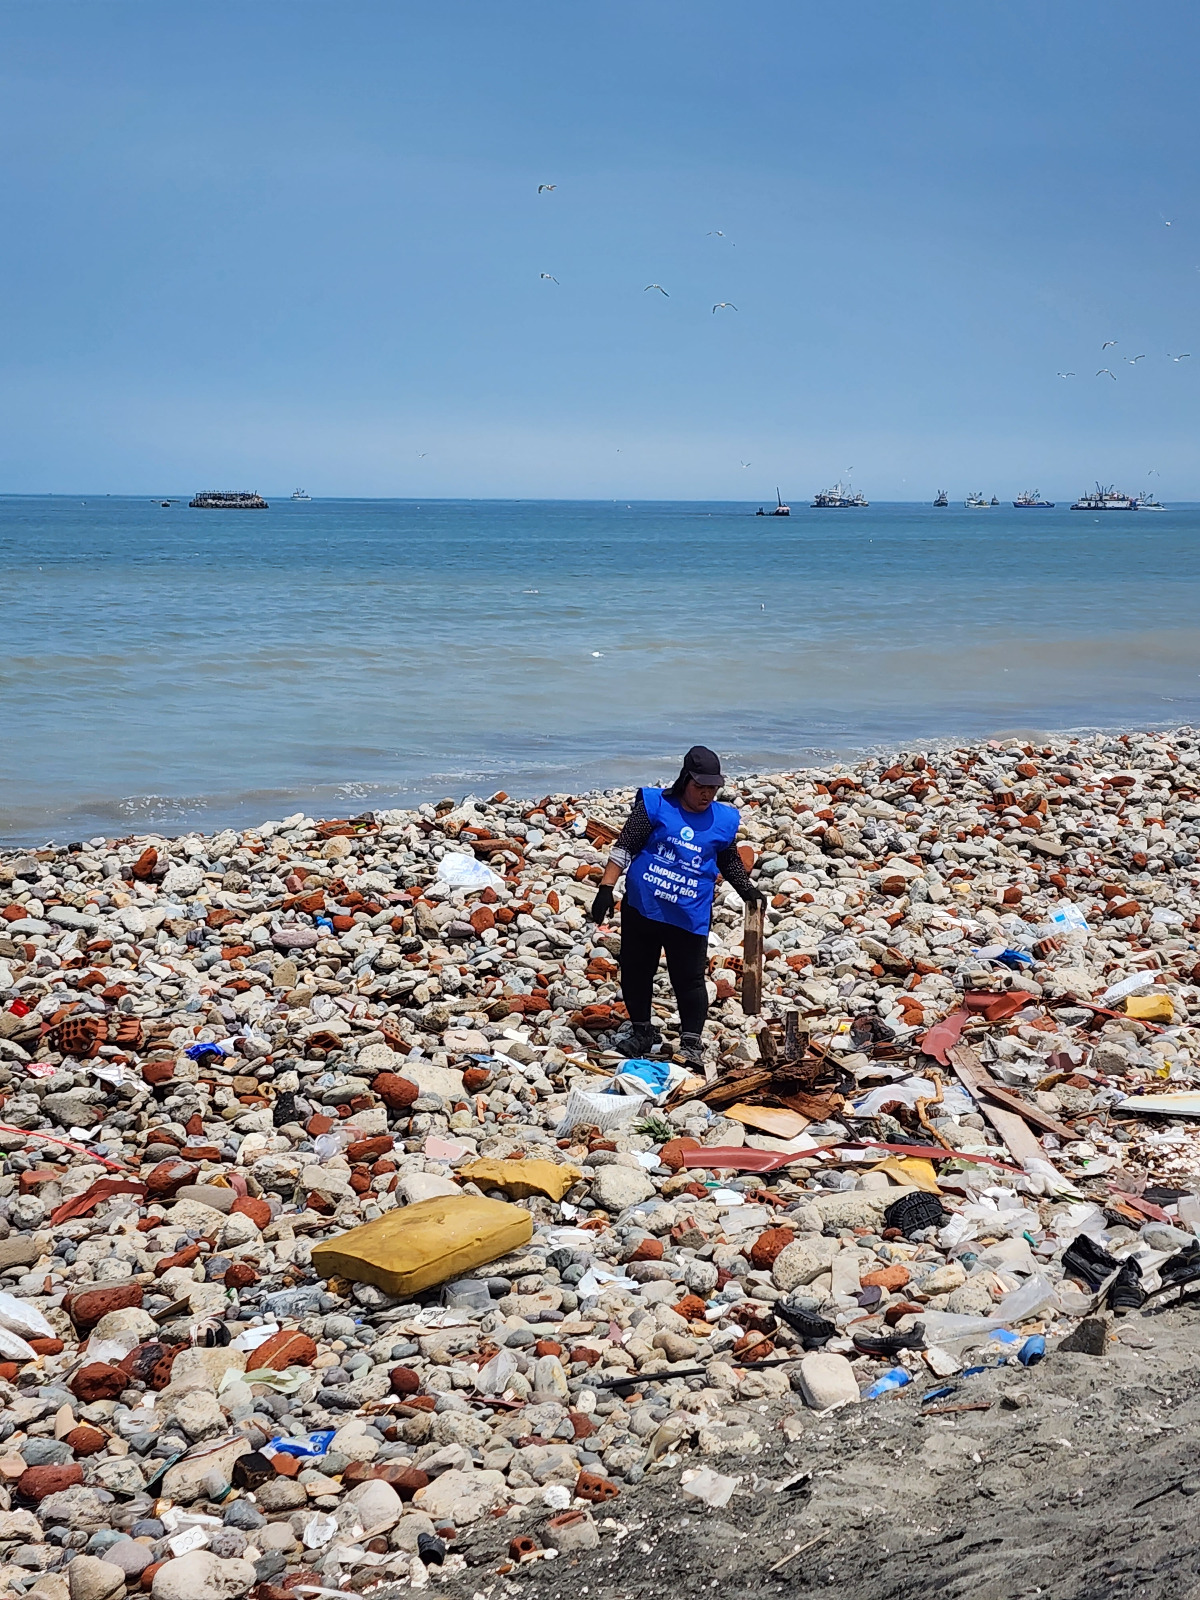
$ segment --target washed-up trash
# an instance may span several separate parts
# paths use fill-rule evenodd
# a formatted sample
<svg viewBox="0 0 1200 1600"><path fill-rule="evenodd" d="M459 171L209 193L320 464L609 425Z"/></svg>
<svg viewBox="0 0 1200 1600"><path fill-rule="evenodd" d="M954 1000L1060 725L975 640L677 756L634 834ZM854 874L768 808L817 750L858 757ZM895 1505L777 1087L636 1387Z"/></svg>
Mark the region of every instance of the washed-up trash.
<svg viewBox="0 0 1200 1600"><path fill-rule="evenodd" d="M6 1292L0 1292L0 1328L25 1339L54 1336L54 1329L37 1307Z"/></svg>
<svg viewBox="0 0 1200 1600"><path fill-rule="evenodd" d="M912 1375L903 1368L894 1368L883 1375L862 1392L863 1400L873 1400L900 1389L912 1382Z"/></svg>
<svg viewBox="0 0 1200 1600"><path fill-rule="evenodd" d="M946 1219L946 1213L940 1200L935 1195L919 1192L901 1196L884 1210L884 1223L887 1228L897 1228L908 1238L927 1229L942 1227Z"/></svg>
<svg viewBox="0 0 1200 1600"><path fill-rule="evenodd" d="M392 1295L407 1297L495 1260L530 1240L533 1222L528 1212L506 1203L468 1195L440 1196L411 1205L316 1245L312 1253L313 1266L320 1276L370 1283Z"/></svg>
<svg viewBox="0 0 1200 1600"><path fill-rule="evenodd" d="M558 1137L564 1137L576 1126L594 1126L602 1132L612 1131L630 1123L642 1109L644 1101L636 1097L613 1093L600 1093L572 1088L568 1096L563 1116L555 1130Z"/></svg>
<svg viewBox="0 0 1200 1600"><path fill-rule="evenodd" d="M546 1160L524 1159L520 1160L487 1160L470 1163L457 1169L457 1176L483 1190L500 1189L513 1200L528 1198L533 1195L541 1195L557 1202L582 1178L580 1169L568 1164L557 1164Z"/></svg>
<svg viewBox="0 0 1200 1600"><path fill-rule="evenodd" d="M277 1436L270 1441L268 1446L262 1446L262 1452L282 1453L299 1458L320 1457L326 1454L336 1431L335 1429L325 1429L311 1433L302 1438L287 1436Z"/></svg>
<svg viewBox="0 0 1200 1600"><path fill-rule="evenodd" d="M1114 984L1104 991L1100 999L1100 1005L1107 1007L1115 1006L1120 1000L1153 986L1158 976L1157 970L1144 970L1130 975Z"/></svg>
<svg viewBox="0 0 1200 1600"><path fill-rule="evenodd" d="M1087 933L1090 929L1085 914L1076 903L1068 901L1058 901L1049 911L1039 930L1042 937L1050 937L1079 932Z"/></svg>
<svg viewBox="0 0 1200 1600"><path fill-rule="evenodd" d="M1200 1091L1180 1091L1166 1094L1153 1094L1128 1096L1117 1103L1115 1110L1142 1115L1159 1115L1193 1117L1200 1117Z"/></svg>
<svg viewBox="0 0 1200 1600"><path fill-rule="evenodd" d="M1145 994L1128 995L1125 1000L1125 1015L1138 1020L1165 1023L1170 1023L1175 1018L1171 997L1165 993L1151 995Z"/></svg>
<svg viewBox="0 0 1200 1600"><path fill-rule="evenodd" d="M712 1509L721 1509L727 1505L742 1481L741 1477L728 1476L706 1468L684 1470L680 1482L683 1492L690 1497L698 1499Z"/></svg>
<svg viewBox="0 0 1200 1600"><path fill-rule="evenodd" d="M503 880L484 863L473 856L456 852L446 852L438 863L437 878L450 889L473 889L498 888L503 886Z"/></svg>

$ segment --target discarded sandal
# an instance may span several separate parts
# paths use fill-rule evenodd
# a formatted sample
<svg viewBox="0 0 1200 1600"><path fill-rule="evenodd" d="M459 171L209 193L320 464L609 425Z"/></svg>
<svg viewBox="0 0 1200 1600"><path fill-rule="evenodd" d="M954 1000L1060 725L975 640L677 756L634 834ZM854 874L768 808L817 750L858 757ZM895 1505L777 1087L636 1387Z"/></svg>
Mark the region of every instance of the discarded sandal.
<svg viewBox="0 0 1200 1600"><path fill-rule="evenodd" d="M835 1324L815 1314L777 1301L773 1307L774 1315L783 1321L798 1334L806 1351L819 1349L838 1332Z"/></svg>
<svg viewBox="0 0 1200 1600"><path fill-rule="evenodd" d="M917 1322L910 1332L881 1335L871 1335L865 1334L853 1335L854 1346L859 1353L875 1357L893 1357L906 1350L923 1350L925 1346L925 1330L923 1322Z"/></svg>
<svg viewBox="0 0 1200 1600"><path fill-rule="evenodd" d="M1141 1286L1141 1268L1135 1258L1130 1257L1121 1263L1116 1279L1109 1288L1107 1295L1107 1306L1119 1316L1131 1310L1141 1309L1147 1297ZM1195 1262L1195 1275L1200 1279L1200 1258Z"/></svg>
<svg viewBox="0 0 1200 1600"><path fill-rule="evenodd" d="M1063 1255L1062 1264L1064 1275L1080 1283L1092 1293L1097 1293L1105 1281L1118 1271L1121 1264L1086 1234L1078 1234Z"/></svg>

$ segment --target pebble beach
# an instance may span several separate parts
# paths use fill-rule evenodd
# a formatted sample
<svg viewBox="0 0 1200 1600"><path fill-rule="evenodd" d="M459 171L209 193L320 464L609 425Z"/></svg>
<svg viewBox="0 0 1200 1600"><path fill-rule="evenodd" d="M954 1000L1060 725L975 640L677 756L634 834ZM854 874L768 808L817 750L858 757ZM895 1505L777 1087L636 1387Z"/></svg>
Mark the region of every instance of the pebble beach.
<svg viewBox="0 0 1200 1600"><path fill-rule="evenodd" d="M8 1591L55 1600L182 1600L481 1588L611 1557L644 1493L731 1516L747 1497L782 1492L807 1449L882 1407L913 1418L943 1388L968 1405L1008 1364L1036 1412L1040 1376L1102 1369L1132 1329L1179 1317L1171 1284L1200 1234L1200 1146L1184 1095L1200 1082L1200 730L935 746L849 764L739 777L722 795L741 809L740 843L768 897L761 1009L745 1013L742 902L719 887L710 943L708 1065L653 1100L620 1093L618 933L584 915L634 791L461 800L321 818L304 815L223 832L107 836L0 855L0 1570ZM472 1200L516 1211L526 1241L405 1297L321 1253L406 1207ZM1137 1282L1146 1305L1114 1307L1063 1258L1080 1239ZM670 1057L677 1023L663 972L655 1005ZM787 1531L824 1528L819 1496Z"/></svg>

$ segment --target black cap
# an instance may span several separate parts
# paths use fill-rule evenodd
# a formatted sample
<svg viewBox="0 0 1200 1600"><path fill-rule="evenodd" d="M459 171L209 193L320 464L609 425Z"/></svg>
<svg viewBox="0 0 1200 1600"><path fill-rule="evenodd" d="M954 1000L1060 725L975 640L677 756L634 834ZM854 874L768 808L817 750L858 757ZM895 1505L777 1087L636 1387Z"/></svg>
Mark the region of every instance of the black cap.
<svg viewBox="0 0 1200 1600"><path fill-rule="evenodd" d="M697 745L691 748L684 758L683 767L688 777L701 786L720 787L726 782L721 769L720 759L715 752L706 747Z"/></svg>

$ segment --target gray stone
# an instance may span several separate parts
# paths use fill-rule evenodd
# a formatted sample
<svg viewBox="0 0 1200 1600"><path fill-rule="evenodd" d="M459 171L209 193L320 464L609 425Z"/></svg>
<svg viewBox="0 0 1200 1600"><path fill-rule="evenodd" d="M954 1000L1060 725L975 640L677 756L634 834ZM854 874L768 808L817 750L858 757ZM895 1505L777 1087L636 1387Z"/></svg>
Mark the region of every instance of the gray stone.
<svg viewBox="0 0 1200 1600"><path fill-rule="evenodd" d="M70 1600L117 1600L125 1594L126 1575L122 1568L98 1557L86 1555L76 1555L66 1569Z"/></svg>
<svg viewBox="0 0 1200 1600"><path fill-rule="evenodd" d="M988 1316L994 1311L995 1305L989 1285L990 1274L981 1273L968 1278L965 1283L951 1293L947 1301L947 1311L956 1314L978 1316Z"/></svg>
<svg viewBox="0 0 1200 1600"><path fill-rule="evenodd" d="M807 1353L800 1363L800 1375L803 1397L809 1406L820 1411L848 1403L857 1403L860 1397L852 1365L844 1355L823 1351Z"/></svg>
<svg viewBox="0 0 1200 1600"><path fill-rule="evenodd" d="M256 1499L261 1509L269 1513L293 1510L308 1503L307 1489L295 1479L278 1478L268 1482L256 1491Z"/></svg>
<svg viewBox="0 0 1200 1600"><path fill-rule="evenodd" d="M1109 1335L1110 1319L1105 1315L1085 1317L1070 1334L1059 1343L1056 1354L1071 1353L1102 1357L1106 1352Z"/></svg>
<svg viewBox="0 0 1200 1600"><path fill-rule="evenodd" d="M611 1214L616 1214L631 1206L653 1197L656 1191L652 1181L642 1169L610 1165L599 1169L591 1182L591 1196L598 1206Z"/></svg>
<svg viewBox="0 0 1200 1600"><path fill-rule="evenodd" d="M43 1111L65 1130L75 1126L90 1130L103 1120L102 1113L96 1107L72 1093L46 1095L41 1103Z"/></svg>
<svg viewBox="0 0 1200 1600"><path fill-rule="evenodd" d="M343 1497L337 1515L340 1529L353 1543L389 1531L400 1519L404 1512L404 1504L393 1487L383 1480L366 1480ZM361 1528L361 1532L354 1532L355 1527Z"/></svg>
<svg viewBox="0 0 1200 1600"><path fill-rule="evenodd" d="M797 1287L810 1283L822 1273L829 1270L840 1248L840 1240L822 1235L805 1235L783 1248L772 1267L772 1278L775 1285L781 1292L788 1293Z"/></svg>
<svg viewBox="0 0 1200 1600"><path fill-rule="evenodd" d="M140 1543L129 1537L123 1537L104 1552L104 1560L120 1568L128 1581L138 1577L145 1568L153 1562L154 1556L150 1546Z"/></svg>
<svg viewBox="0 0 1200 1600"><path fill-rule="evenodd" d="M71 1447L61 1440L46 1438L31 1438L23 1441L20 1447L20 1454L28 1466L59 1465L70 1461L74 1458Z"/></svg>
<svg viewBox="0 0 1200 1600"><path fill-rule="evenodd" d="M69 1528L93 1531L109 1524L113 1499L109 1493L77 1484L44 1498L37 1507L37 1514L43 1527L65 1526Z"/></svg>
<svg viewBox="0 0 1200 1600"><path fill-rule="evenodd" d="M448 1523L458 1527L474 1522L502 1503L507 1495L507 1485L503 1474L495 1471L470 1471L452 1470L442 1474L428 1485L416 1491L413 1498L414 1507L432 1517L436 1524Z"/></svg>
<svg viewBox="0 0 1200 1600"><path fill-rule="evenodd" d="M151 1592L154 1600L234 1600L248 1591L257 1581L254 1565L246 1561L222 1559L206 1549L193 1551L164 1563L155 1574Z"/></svg>

